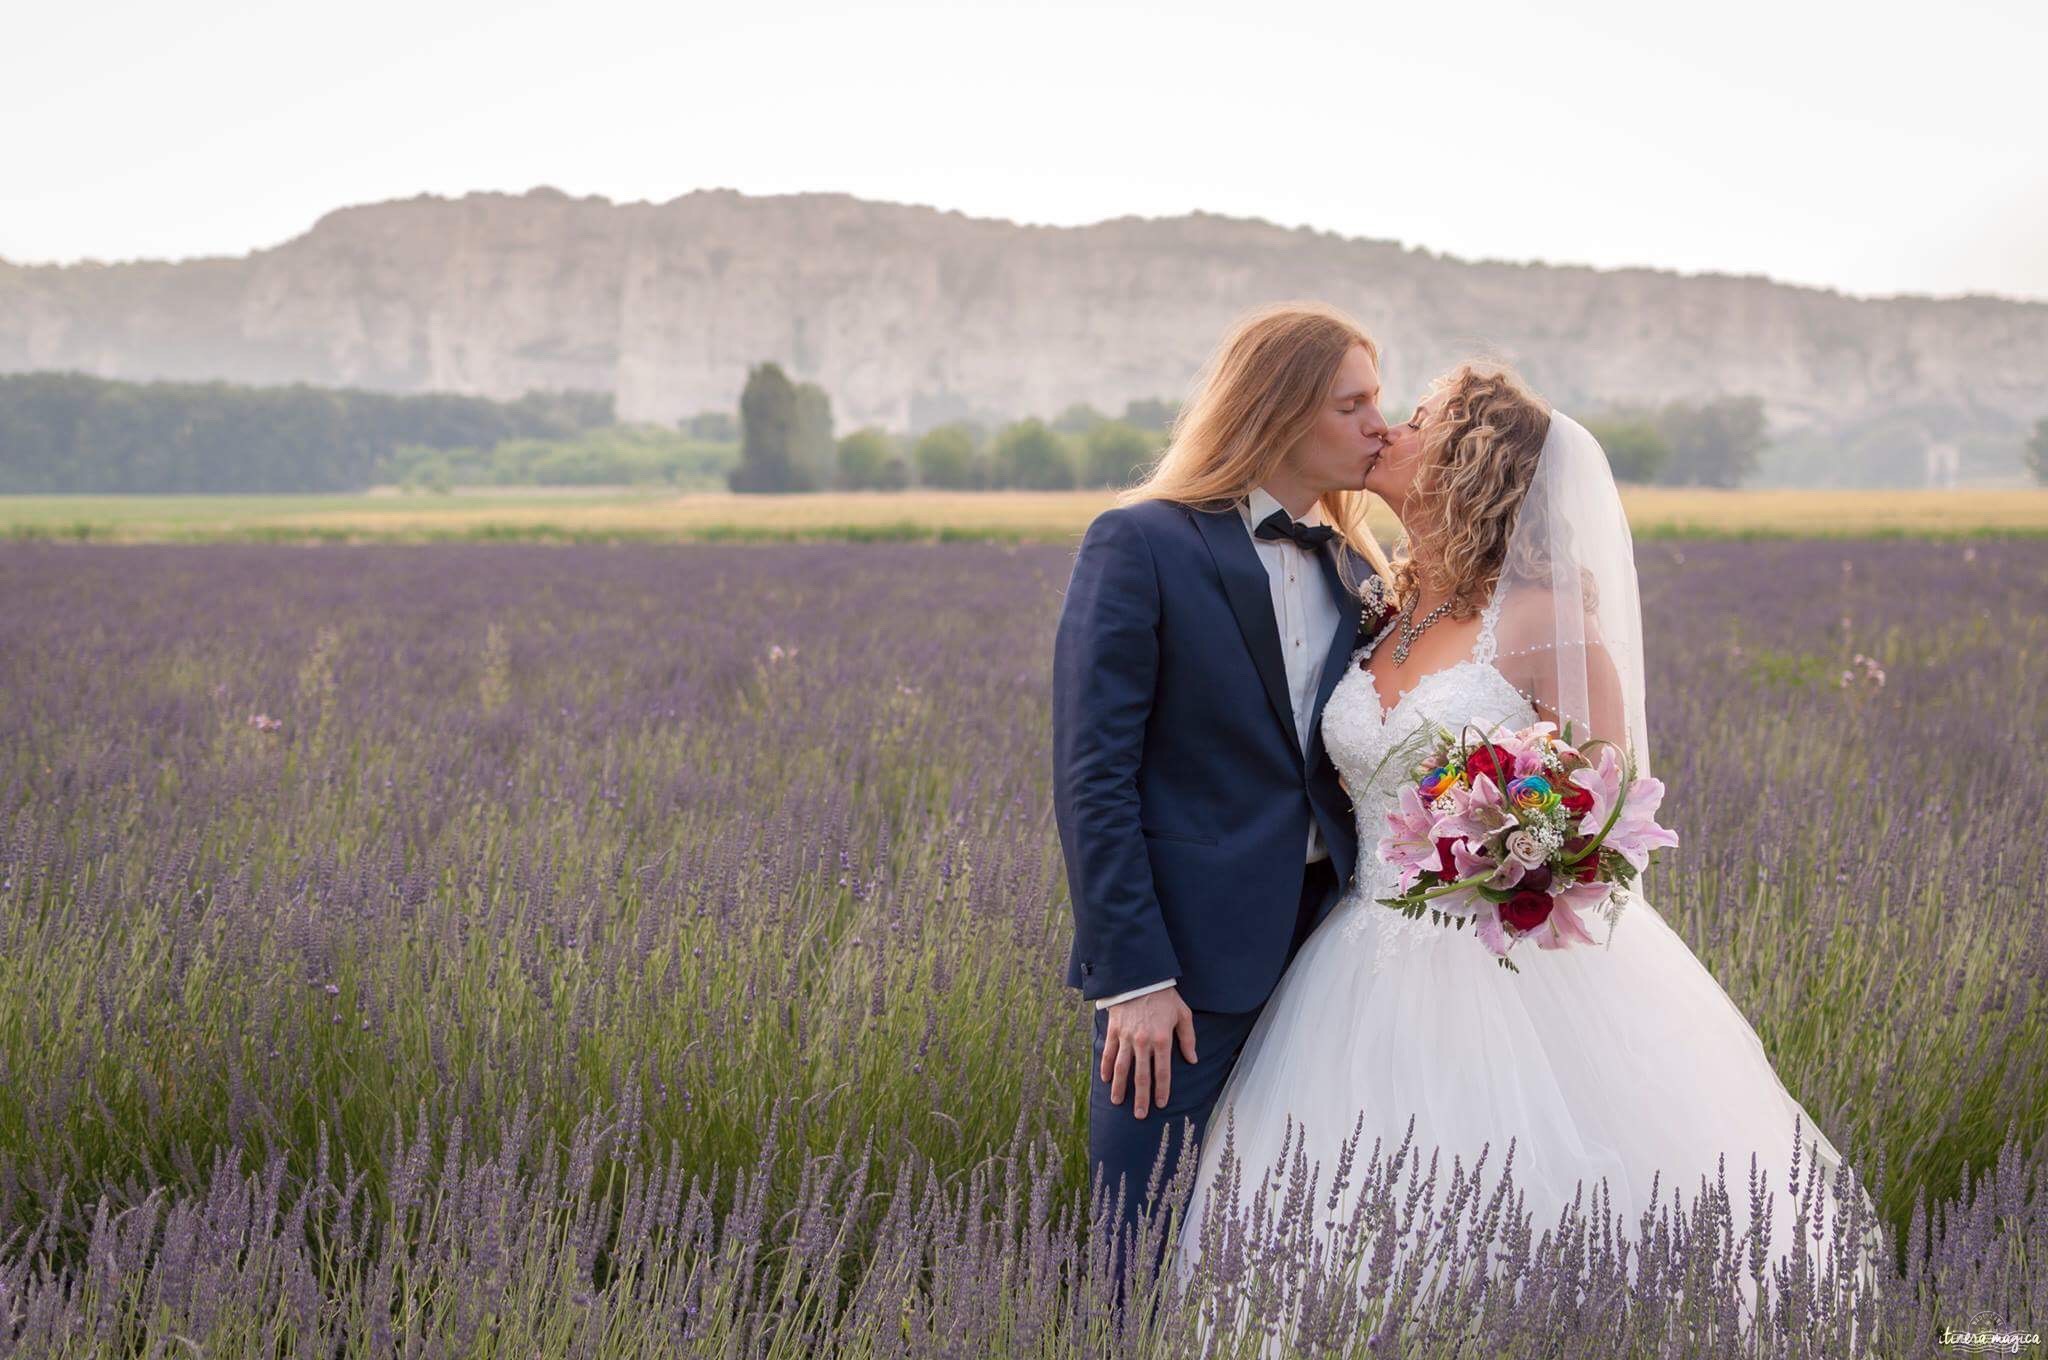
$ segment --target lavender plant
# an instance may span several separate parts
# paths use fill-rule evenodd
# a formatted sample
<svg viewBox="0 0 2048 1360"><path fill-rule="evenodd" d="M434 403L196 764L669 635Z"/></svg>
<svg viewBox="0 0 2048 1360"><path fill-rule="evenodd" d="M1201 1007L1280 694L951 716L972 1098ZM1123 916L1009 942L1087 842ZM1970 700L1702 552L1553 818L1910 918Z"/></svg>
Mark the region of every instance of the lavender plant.
<svg viewBox="0 0 2048 1360"><path fill-rule="evenodd" d="M1641 545L1655 745L1681 839L1643 886L1751 1019L1791 1089L1874 1186L1887 1259L1874 1292L1843 1267L1857 1223L1779 1282L1725 1228L1734 1196L1813 1194L1814 1185L1675 1187L1655 1224L1603 1222L1596 1186L1571 1222L1534 1224L1515 1215L1511 1168L1437 1165L1430 1148L1358 1149L1347 1167L1243 1168L1245 1211L1185 1285L1154 1272L1154 1243L1109 1243L1084 1163L1086 1010L1058 985L1069 924L1047 789L1047 661L1065 550L972 544L333 547L0 545L0 1338L0 1354L440 1355L1755 1354L1938 1353L1943 1327L2040 1326L2048 1307L2048 952L2037 910L2047 857L2024 812L2047 801L2048 545L1664 541ZM1355 1223L1326 1224L1315 1210L1337 1174L1365 1187ZM1170 1238L1179 1186L1163 1186L1151 1233ZM1116 1250L1135 1263L1121 1306L1110 1280Z"/></svg>

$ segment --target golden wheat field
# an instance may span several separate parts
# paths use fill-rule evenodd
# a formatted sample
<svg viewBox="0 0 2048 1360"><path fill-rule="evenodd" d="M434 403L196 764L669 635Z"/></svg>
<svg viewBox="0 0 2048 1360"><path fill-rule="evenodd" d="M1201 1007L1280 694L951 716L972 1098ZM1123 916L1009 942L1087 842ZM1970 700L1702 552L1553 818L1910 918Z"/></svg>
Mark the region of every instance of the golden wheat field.
<svg viewBox="0 0 2048 1360"><path fill-rule="evenodd" d="M1053 542L1074 539L1114 497L1112 492L861 492L787 496L745 496L726 493L672 494L624 489L489 488L450 493L270 496L0 496L0 537L146 542L207 541L657 540L965 538ZM1638 536L2048 535L2048 488L1940 490L1719 490L1643 487L1623 491ZM1384 541L1398 537L1398 525L1380 508L1371 521Z"/></svg>

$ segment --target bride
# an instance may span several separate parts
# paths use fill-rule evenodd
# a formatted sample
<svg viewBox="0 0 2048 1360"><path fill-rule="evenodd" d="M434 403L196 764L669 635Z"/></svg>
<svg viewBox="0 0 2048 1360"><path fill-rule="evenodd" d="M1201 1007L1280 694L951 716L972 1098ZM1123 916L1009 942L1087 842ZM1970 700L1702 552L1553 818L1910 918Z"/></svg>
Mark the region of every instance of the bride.
<svg viewBox="0 0 2048 1360"><path fill-rule="evenodd" d="M1842 1158L1779 1080L1752 1027L1657 911L1638 897L1591 944L1559 949L1546 924L1512 951L1519 972L1503 970L1472 933L1411 919L1375 901L1397 891L1397 869L1371 852L1431 727L1521 728L1543 720L1626 746L1648 776L1640 618L1630 534L1602 449L1582 425L1551 409L1507 370L1469 365L1440 380L1406 425L1396 427L1365 482L1402 520L1411 546L1396 558L1391 595L1402 609L1357 655L1325 705L1323 737L1357 807L1361 865L1345 897L1303 946L1256 1023L1211 1119L1178 1243L1177 1278L1191 1278L1205 1241L1204 1216L1252 1202L1262 1176L1277 1197L1288 1165L1320 1176L1309 1212L1327 1228L1349 1220L1359 1186L1331 1185L1354 1137L1358 1167L1379 1148L1440 1149L1445 1179L1455 1155L1469 1175L1483 1148L1496 1178L1512 1141L1511 1181L1538 1236L1571 1208L1594 1209L1628 1228L1726 1172L1735 1240L1748 1230L1751 1157L1774 1198L1767 1248L1781 1259L1799 1226L1788 1191L1794 1143L1803 1144L1799 1178L1832 1180ZM1826 1229L1808 1223L1809 1248L1825 1257Z"/></svg>

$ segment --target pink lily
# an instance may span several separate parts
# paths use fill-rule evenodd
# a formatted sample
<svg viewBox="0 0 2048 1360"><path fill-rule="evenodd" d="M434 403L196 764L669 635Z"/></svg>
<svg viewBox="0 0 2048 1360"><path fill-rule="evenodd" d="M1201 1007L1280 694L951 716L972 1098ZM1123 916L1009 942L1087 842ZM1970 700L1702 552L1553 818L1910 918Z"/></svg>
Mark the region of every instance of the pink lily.
<svg viewBox="0 0 2048 1360"><path fill-rule="evenodd" d="M1544 949L1560 949L1572 944L1592 945L1596 942L1577 913L1573 899L1578 890L1574 889L1554 895L1551 914L1545 923L1545 928L1538 932L1538 947ZM1612 885L1600 884L1603 890Z"/></svg>
<svg viewBox="0 0 2048 1360"><path fill-rule="evenodd" d="M1485 947L1496 956L1506 956L1512 942L1500 920L1497 906L1489 902L1483 902L1476 914L1474 928L1476 936Z"/></svg>
<svg viewBox="0 0 2048 1360"><path fill-rule="evenodd" d="M1448 795L1453 810L1437 819L1430 832L1433 837L1457 837L1482 841L1514 820L1506 805L1502 792L1489 777L1480 774L1469 788L1457 787Z"/></svg>
<svg viewBox="0 0 2048 1360"><path fill-rule="evenodd" d="M1572 943L1597 944L1578 912L1596 908L1610 895L1615 885L1607 880L1589 883L1575 883L1553 895L1553 910L1538 938L1539 949L1562 949Z"/></svg>
<svg viewBox="0 0 2048 1360"><path fill-rule="evenodd" d="M1492 858L1479 852L1497 833L1515 824L1513 816L1506 808L1500 790L1487 776L1480 775L1470 788L1456 788L1448 796L1454 810L1438 818L1428 831L1432 840L1453 840L1453 865L1435 865L1435 871L1463 878L1483 871L1492 872L1496 867Z"/></svg>
<svg viewBox="0 0 2048 1360"><path fill-rule="evenodd" d="M1438 853L1433 829L1436 819L1424 803L1414 785L1404 783L1400 790L1396 808L1386 814L1386 829L1378 845L1378 855L1381 861L1400 868L1399 887L1405 894L1424 871L1435 872L1439 870Z"/></svg>
<svg viewBox="0 0 2048 1360"><path fill-rule="evenodd" d="M1504 856L1485 886L1501 890L1511 889L1517 886L1528 873L1528 869L1512 856ZM1475 862L1484 865L1486 861Z"/></svg>
<svg viewBox="0 0 2048 1360"><path fill-rule="evenodd" d="M1662 847L1674 847L1679 843L1676 833L1656 823L1654 817L1666 789L1660 780L1644 777L1629 785L1621 811L1604 844L1621 855L1640 872L1647 866L1650 850Z"/></svg>
<svg viewBox="0 0 2048 1360"><path fill-rule="evenodd" d="M1578 833L1584 835L1598 835L1621 794L1624 774L1621 758L1613 746L1604 746L1599 749L1598 760L1588 767L1573 771L1568 781L1592 795L1592 807L1579 822Z"/></svg>
<svg viewBox="0 0 2048 1360"><path fill-rule="evenodd" d="M1452 843L1453 864L1449 867L1449 878L1463 879L1482 874L1493 875L1497 868L1492 860L1475 852L1467 841L1457 840ZM1470 888L1446 895L1435 904L1448 910L1469 910L1476 901L1484 901Z"/></svg>

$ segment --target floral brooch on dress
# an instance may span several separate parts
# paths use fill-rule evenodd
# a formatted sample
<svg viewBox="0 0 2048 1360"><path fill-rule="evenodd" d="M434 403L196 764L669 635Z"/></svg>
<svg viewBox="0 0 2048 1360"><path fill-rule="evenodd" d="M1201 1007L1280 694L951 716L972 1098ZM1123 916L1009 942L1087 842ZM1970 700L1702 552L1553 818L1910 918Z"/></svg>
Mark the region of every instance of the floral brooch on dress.
<svg viewBox="0 0 2048 1360"><path fill-rule="evenodd" d="M1363 641L1354 656L1360 669L1365 669L1374 650L1388 626L1399 612L1391 597L1387 580L1376 572L1365 582L1359 597L1361 610L1358 635Z"/></svg>

